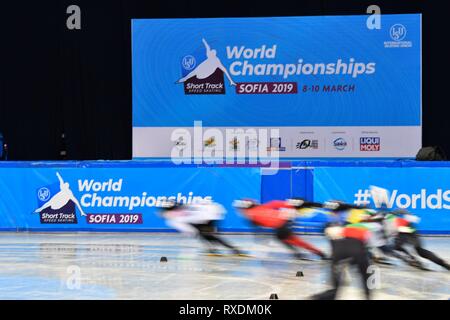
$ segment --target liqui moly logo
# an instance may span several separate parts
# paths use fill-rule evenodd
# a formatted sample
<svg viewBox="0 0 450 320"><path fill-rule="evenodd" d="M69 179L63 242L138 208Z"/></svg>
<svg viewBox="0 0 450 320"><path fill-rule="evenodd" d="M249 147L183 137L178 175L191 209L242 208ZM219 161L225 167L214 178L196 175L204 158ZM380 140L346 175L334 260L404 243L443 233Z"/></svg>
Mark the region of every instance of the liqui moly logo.
<svg viewBox="0 0 450 320"><path fill-rule="evenodd" d="M380 145L381 147L380 141L380 137L361 137L360 140L360 151L380 151Z"/></svg>

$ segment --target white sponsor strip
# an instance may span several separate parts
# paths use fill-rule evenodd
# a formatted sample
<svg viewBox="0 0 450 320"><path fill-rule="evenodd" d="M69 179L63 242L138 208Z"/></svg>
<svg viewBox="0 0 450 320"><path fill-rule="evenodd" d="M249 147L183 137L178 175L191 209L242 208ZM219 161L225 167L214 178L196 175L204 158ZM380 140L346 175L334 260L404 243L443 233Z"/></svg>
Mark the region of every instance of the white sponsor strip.
<svg viewBox="0 0 450 320"><path fill-rule="evenodd" d="M392 126L360 127L352 126L349 127L239 127L239 129L279 129L281 140L281 146L285 151L280 150L278 155L282 158L324 158L328 157L339 158L377 158L381 157L402 158L414 157L421 147L421 126ZM213 128L207 127L202 128L201 137L194 136L194 127L133 127L133 158L171 158L171 154L176 142L171 140L172 134L175 130L185 129L190 132L192 138L191 142L184 141L178 148L191 148L190 155L201 154L205 150L204 142L210 138L208 132L214 132L208 129L219 130L222 134L220 145L224 154L232 154L233 142L227 140L226 129L238 129L237 127L217 127ZM264 145L270 146L270 137L266 137L267 141ZM194 139L201 139L202 143L194 143Z"/></svg>

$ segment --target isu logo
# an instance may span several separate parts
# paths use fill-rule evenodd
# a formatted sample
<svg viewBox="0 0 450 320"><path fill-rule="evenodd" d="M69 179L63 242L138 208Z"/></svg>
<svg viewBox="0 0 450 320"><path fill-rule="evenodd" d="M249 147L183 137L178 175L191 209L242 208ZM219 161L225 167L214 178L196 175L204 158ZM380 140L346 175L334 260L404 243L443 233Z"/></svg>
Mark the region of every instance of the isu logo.
<svg viewBox="0 0 450 320"><path fill-rule="evenodd" d="M380 151L380 137L361 137L360 140L360 151Z"/></svg>
<svg viewBox="0 0 450 320"><path fill-rule="evenodd" d="M396 41L400 41L404 39L406 35L407 31L405 27L401 24L394 24L390 29L390 36L392 40Z"/></svg>

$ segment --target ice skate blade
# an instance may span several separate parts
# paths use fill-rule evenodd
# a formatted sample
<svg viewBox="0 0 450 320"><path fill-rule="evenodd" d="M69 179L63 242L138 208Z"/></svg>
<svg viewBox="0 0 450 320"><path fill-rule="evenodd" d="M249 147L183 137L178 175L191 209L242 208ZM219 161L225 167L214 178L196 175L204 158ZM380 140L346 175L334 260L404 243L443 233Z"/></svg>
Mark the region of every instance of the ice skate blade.
<svg viewBox="0 0 450 320"><path fill-rule="evenodd" d="M243 253L239 254L235 254L232 256L239 258L255 258L255 256L247 254L242 254Z"/></svg>
<svg viewBox="0 0 450 320"><path fill-rule="evenodd" d="M216 253L207 253L204 255L211 257L222 257L226 256L224 254Z"/></svg>

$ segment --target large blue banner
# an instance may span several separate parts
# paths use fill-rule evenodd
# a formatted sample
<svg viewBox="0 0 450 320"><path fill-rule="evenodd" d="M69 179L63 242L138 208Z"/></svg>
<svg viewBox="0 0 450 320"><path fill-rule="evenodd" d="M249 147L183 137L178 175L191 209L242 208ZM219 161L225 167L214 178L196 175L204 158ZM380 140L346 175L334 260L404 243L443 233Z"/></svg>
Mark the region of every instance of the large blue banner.
<svg viewBox="0 0 450 320"><path fill-rule="evenodd" d="M419 226L420 231L431 233L449 233L450 229L450 168L440 168L400 167L396 168L378 167L318 167L313 169L314 178L313 185L314 201L325 201L331 199L335 199L359 205L368 205L374 207L373 200L369 189L371 185L381 187L389 190L388 207L405 209L417 214L421 219Z"/></svg>
<svg viewBox="0 0 450 320"><path fill-rule="evenodd" d="M421 146L421 18L418 13L401 15L382 15L382 29L368 29L366 16L346 16L210 19L136 19L132 21L133 95L133 157L170 157L170 152L176 141L171 141L171 133L177 128L192 128L196 120L206 127L233 128L241 127L280 128L281 141L277 142L282 157L412 157Z"/></svg>
<svg viewBox="0 0 450 320"><path fill-rule="evenodd" d="M241 216L237 215L231 205L233 200L244 197L260 200L261 176L258 168L177 168L171 167L149 168L141 167L117 168L113 166L104 168L36 167L0 167L0 230L15 230L19 229L40 230L59 230L63 229L74 230L150 230L167 229L165 222L157 213L156 205L163 200L169 198L185 203L192 203L202 199L215 201L224 205L228 212L222 226L236 230L249 228L248 224Z"/></svg>

